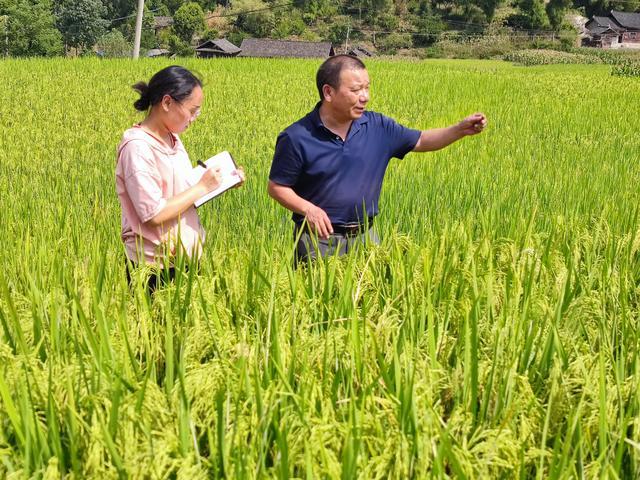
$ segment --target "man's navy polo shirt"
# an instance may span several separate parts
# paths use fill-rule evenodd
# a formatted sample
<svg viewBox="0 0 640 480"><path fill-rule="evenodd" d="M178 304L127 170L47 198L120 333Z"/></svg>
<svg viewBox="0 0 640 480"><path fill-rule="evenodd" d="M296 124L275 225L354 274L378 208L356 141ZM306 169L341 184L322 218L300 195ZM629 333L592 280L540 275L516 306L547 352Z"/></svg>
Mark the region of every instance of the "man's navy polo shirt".
<svg viewBox="0 0 640 480"><path fill-rule="evenodd" d="M269 178L277 184L291 187L296 194L324 210L333 224L342 225L363 222L366 217L372 217L378 214L378 204L383 178L390 159L394 157L401 159L414 148L420 137L420 131L401 126L392 119L376 112L366 111L359 119L354 120L345 141L325 127L319 116L319 103L313 111L284 130L278 137ZM293 221L302 223L304 217L294 212Z"/></svg>

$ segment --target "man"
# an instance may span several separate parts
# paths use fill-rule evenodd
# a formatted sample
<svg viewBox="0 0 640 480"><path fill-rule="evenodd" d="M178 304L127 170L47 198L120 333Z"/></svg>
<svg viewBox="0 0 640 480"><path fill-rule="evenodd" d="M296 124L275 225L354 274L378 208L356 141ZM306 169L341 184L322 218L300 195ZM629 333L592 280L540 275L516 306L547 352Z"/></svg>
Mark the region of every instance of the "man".
<svg viewBox="0 0 640 480"><path fill-rule="evenodd" d="M268 191L269 195L292 212L297 239L296 260L346 253L354 246L369 241L378 243L378 238L371 228L374 218L378 213L378 201L385 172L390 159L394 157L401 159L411 151L422 152L439 150L468 135L475 135L483 130L487 122L484 114L476 113L449 127L422 131L407 128L378 113L365 110L369 97L369 77L365 65L358 59L345 54L328 58L318 70L316 80L320 101L310 113L284 130L278 137L269 178Z"/></svg>

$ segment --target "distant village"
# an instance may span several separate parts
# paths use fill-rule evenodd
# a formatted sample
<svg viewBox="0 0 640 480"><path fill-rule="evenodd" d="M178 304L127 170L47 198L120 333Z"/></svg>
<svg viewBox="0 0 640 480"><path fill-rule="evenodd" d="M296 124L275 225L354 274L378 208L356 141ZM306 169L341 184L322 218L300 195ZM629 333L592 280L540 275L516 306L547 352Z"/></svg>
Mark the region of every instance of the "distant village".
<svg viewBox="0 0 640 480"><path fill-rule="evenodd" d="M330 42L317 42L248 38L244 39L238 47L225 38L204 41L195 48L196 56L202 58L236 57L289 58L324 58L335 55L336 51ZM606 49L633 48L640 49L640 13L631 13L612 10L607 16L594 16L586 21L580 36L581 46ZM346 53L359 57L371 57L374 53L363 47L358 45L346 48ZM157 30L170 27L172 23L172 17L155 17L155 26ZM171 55L168 49L152 49L147 52L147 57L161 57Z"/></svg>
<svg viewBox="0 0 640 480"><path fill-rule="evenodd" d="M212 40L208 40L196 47L195 52L197 57L202 58L236 57L287 58L324 58L335 55L335 50L330 42L316 42L281 40L249 38L243 40L239 47L224 38ZM355 46L346 50L349 55L360 57L370 57L374 54L362 46ZM147 57L170 56L169 50L163 49L152 49L147 52ZM166 17L161 19L162 23L167 23Z"/></svg>

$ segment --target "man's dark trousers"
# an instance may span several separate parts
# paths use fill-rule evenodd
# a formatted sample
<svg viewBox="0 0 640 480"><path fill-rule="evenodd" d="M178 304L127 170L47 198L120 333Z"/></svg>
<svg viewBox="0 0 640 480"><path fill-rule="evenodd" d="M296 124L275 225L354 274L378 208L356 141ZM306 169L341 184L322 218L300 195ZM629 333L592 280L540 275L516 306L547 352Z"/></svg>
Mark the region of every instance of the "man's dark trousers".
<svg viewBox="0 0 640 480"><path fill-rule="evenodd" d="M297 240L295 260L295 265L322 257L337 255L342 256L363 245L370 244L378 245L380 241L376 230L372 227L351 233L339 232L335 232L330 235L328 239L323 239L299 225L296 225L294 232L295 239Z"/></svg>

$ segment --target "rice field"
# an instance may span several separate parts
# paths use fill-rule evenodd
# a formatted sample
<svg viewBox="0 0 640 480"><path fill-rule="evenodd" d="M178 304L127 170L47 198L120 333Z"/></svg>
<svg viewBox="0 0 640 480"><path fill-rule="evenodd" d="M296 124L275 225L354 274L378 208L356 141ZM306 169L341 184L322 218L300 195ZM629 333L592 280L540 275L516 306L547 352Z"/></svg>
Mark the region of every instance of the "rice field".
<svg viewBox="0 0 640 480"><path fill-rule="evenodd" d="M479 61L368 62L373 87L370 107L412 127L445 126L475 111L484 111L491 122L486 132L433 154L413 154L390 163L376 223L383 244L293 271L291 222L287 212L266 196L267 175L277 133L315 106L315 61L242 59L180 62L205 79L205 101L201 117L182 137L194 163L227 148L247 171L248 183L199 209L208 237L202 264L150 299L138 287L132 296L126 281L119 208L114 184L115 148L124 129L141 119L131 106L136 97L129 86L171 63L166 61L4 60L0 63L0 239L0 478L41 478L341 478L345 479L466 478L640 478L639 310L640 306L639 152L640 82L610 75L609 67L588 65L527 67Z"/></svg>

